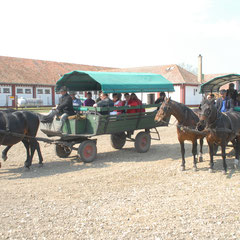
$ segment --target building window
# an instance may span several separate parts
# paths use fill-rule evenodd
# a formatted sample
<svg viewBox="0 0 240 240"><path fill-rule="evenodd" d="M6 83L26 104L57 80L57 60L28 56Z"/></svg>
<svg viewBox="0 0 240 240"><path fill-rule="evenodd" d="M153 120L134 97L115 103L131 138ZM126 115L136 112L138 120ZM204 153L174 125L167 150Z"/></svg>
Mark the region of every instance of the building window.
<svg viewBox="0 0 240 240"><path fill-rule="evenodd" d="M31 94L31 89L25 89L25 94Z"/></svg>
<svg viewBox="0 0 240 240"><path fill-rule="evenodd" d="M21 88L17 88L17 94L23 94L23 89Z"/></svg>
<svg viewBox="0 0 240 240"><path fill-rule="evenodd" d="M37 94L43 94L43 89L37 89Z"/></svg>
<svg viewBox="0 0 240 240"><path fill-rule="evenodd" d="M50 89L45 89L45 94L50 94Z"/></svg>
<svg viewBox="0 0 240 240"><path fill-rule="evenodd" d="M3 88L3 93L10 93L10 88Z"/></svg>

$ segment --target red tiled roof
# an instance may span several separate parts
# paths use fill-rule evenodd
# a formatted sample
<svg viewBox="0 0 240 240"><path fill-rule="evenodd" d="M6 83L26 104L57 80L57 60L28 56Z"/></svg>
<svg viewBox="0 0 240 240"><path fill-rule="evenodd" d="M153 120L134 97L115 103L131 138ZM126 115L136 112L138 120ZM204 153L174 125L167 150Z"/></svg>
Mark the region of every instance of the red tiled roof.
<svg viewBox="0 0 240 240"><path fill-rule="evenodd" d="M172 65L152 66L143 67L129 68L124 68L108 70L106 71L123 72L135 72L154 73L159 74L163 76L174 84L200 84L197 80L197 76L190 72L175 64L170 64Z"/></svg>
<svg viewBox="0 0 240 240"><path fill-rule="evenodd" d="M94 66L84 65L67 63L48 61L19 58L9 57L0 56L0 83L8 83L31 84L40 84L55 85L56 81L61 77L59 76L74 70L93 71L98 71L105 70L113 68Z"/></svg>

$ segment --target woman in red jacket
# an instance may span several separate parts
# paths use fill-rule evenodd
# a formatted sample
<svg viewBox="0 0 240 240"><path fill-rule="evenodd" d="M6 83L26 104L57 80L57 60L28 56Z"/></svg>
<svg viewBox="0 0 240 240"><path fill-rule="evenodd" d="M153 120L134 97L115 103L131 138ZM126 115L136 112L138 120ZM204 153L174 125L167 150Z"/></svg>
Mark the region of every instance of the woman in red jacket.
<svg viewBox="0 0 240 240"><path fill-rule="evenodd" d="M142 104L141 100L139 100L135 93L132 93L129 101L128 102L128 106L132 107L135 106L142 105ZM127 113L132 113L145 112L145 109L129 109L128 108Z"/></svg>

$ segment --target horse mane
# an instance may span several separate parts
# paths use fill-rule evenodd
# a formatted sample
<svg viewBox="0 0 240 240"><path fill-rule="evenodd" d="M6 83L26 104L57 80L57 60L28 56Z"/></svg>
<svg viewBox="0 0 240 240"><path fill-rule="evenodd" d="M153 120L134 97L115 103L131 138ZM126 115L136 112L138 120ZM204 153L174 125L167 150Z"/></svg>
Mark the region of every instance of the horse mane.
<svg viewBox="0 0 240 240"><path fill-rule="evenodd" d="M192 111L194 110L192 110L184 104L177 102L173 100L170 100L176 105L181 108L181 110L185 116L184 118L186 119L190 119L191 117L194 121L198 122L199 120L198 116Z"/></svg>

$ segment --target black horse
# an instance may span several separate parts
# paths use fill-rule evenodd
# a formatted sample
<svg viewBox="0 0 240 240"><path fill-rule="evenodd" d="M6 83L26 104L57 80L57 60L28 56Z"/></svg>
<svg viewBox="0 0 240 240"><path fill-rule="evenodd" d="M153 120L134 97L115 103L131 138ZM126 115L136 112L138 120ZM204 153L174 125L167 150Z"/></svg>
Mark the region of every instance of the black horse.
<svg viewBox="0 0 240 240"><path fill-rule="evenodd" d="M210 167L209 171L212 172L214 163L213 164L214 148L214 144L215 144L221 147L223 163L223 173L227 173L226 154L225 150L227 145L231 140L235 151L235 167L239 166L238 165L239 159L240 135L240 113L233 111L231 111L224 113L219 112L215 106L214 101L204 99L201 104L200 121L198 125L201 129L204 124L205 128L205 132L207 133L206 137L208 144L209 148L210 160Z"/></svg>
<svg viewBox="0 0 240 240"><path fill-rule="evenodd" d="M18 111L10 109L8 110L4 110L0 111L0 145L8 146L2 151L2 158L5 162L7 159L7 153L12 146L18 142L22 141L26 149L27 154L27 158L25 162L25 167L29 168L32 164L32 160L35 150L37 150L39 158L39 164L42 165L43 160L39 144L35 138L39 127L40 120L44 119L45 115L38 114L28 111ZM16 135L20 134L24 136Z"/></svg>
<svg viewBox="0 0 240 240"><path fill-rule="evenodd" d="M192 142L193 165L195 171L196 169L197 171L197 157L196 159L197 151L197 139L200 139L200 155L199 160L201 163L202 159L202 151L203 141L204 135L200 133L200 135L195 129L199 120L198 116L189 108L183 104L175 101L171 100L171 98L165 98L165 99L155 117L155 121L162 121L165 117L169 117L172 115L176 118L178 122L177 129L178 139L181 147L182 161L182 165L181 165L183 172L185 169L185 155L184 140L188 140Z"/></svg>

